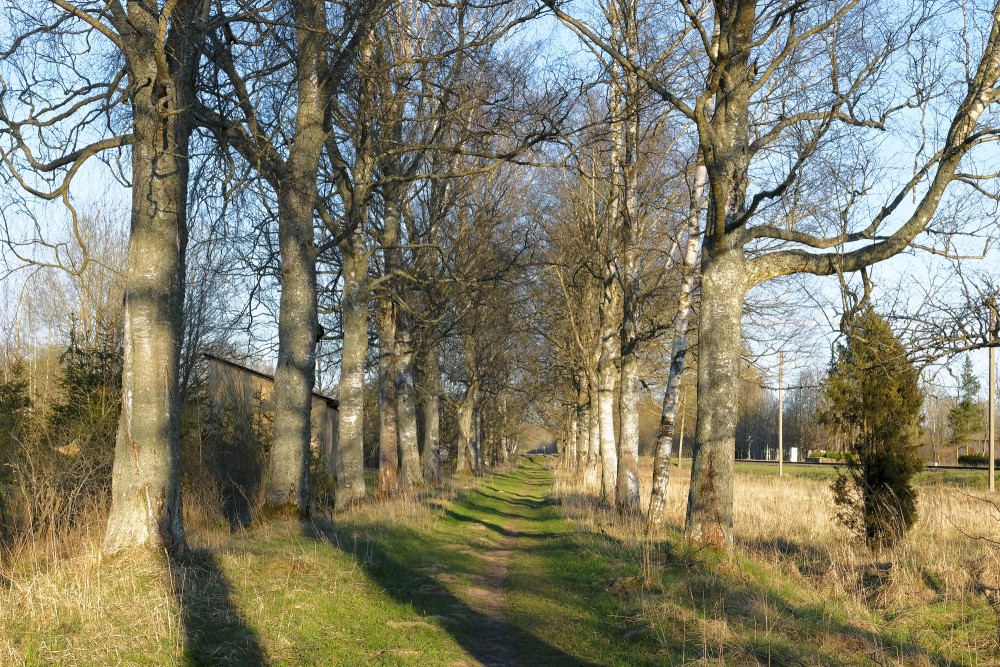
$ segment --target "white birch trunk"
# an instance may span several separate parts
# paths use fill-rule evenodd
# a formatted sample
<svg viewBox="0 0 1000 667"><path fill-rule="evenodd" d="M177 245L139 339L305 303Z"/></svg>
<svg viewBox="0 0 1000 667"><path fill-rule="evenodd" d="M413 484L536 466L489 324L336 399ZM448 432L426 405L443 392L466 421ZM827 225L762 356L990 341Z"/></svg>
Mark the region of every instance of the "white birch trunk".
<svg viewBox="0 0 1000 667"><path fill-rule="evenodd" d="M687 346L687 335L692 309L692 299L695 285L701 208L707 176L703 165L699 165L696 170L687 226L688 237L682 260L683 280L680 291L674 325L670 367L662 404L660 424L654 449L654 467L650 501L647 519L647 530L651 533L658 533L664 526L666 515L666 499L669 486L670 462L680 395L681 380L685 365Z"/></svg>
<svg viewBox="0 0 1000 667"><path fill-rule="evenodd" d="M610 277L605 286L605 293L601 311L600 350L597 373L598 383L597 399L598 403L599 433L601 465L601 498L609 503L614 503L616 494L618 461L616 439L617 435L614 422L616 381L620 372L617 364L620 351L620 307L621 297L619 285ZM609 274L613 272L609 267Z"/></svg>

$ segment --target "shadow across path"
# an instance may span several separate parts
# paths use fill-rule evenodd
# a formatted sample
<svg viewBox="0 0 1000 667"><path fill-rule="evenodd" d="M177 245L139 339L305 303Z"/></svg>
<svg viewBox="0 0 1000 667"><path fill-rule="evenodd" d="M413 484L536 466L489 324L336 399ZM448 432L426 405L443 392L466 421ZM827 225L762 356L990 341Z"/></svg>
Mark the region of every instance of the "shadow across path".
<svg viewBox="0 0 1000 667"><path fill-rule="evenodd" d="M475 608L458 596L445 581L481 582L482 565L472 546L438 543L411 529L398 526L383 526L375 535L369 534L360 540L341 531L327 519L315 519L305 526L310 537L324 542L354 558L369 577L397 602L410 606L423 617L433 618L478 662L488 667L544 666L559 667L565 666L600 667L597 663L586 661L542 640L504 615ZM515 537L536 537L540 536L508 531ZM502 533L501 526L490 526Z"/></svg>

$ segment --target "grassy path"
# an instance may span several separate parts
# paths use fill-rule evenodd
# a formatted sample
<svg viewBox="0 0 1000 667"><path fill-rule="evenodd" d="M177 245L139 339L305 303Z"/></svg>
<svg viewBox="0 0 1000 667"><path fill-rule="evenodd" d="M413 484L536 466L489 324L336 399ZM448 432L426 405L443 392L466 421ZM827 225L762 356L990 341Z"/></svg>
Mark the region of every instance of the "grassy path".
<svg viewBox="0 0 1000 667"><path fill-rule="evenodd" d="M475 665L510 667L518 665L638 665L663 663L643 658L636 641L622 642L623 627L616 620L626 617L615 598L604 590L605 562L595 554L580 552L570 525L561 518L551 496L552 473L546 460L528 457L515 471L488 477L477 488L437 508L435 520L411 536L407 528L385 526L355 552L368 555L361 559L365 572L398 602L415 612L420 621L397 621L425 631L440 631L466 655L449 657L449 649L433 655L397 652L388 664ZM330 526L329 543L342 543L343 534Z"/></svg>

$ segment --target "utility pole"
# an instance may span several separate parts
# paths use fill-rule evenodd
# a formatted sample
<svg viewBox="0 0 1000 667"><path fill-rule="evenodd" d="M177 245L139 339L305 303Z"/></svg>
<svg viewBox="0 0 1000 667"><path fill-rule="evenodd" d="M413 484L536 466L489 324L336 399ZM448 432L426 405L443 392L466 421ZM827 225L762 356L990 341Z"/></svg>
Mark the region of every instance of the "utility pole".
<svg viewBox="0 0 1000 667"><path fill-rule="evenodd" d="M779 353L778 401L779 403L778 422L778 449L779 477L783 477L783 370L784 354L782 349Z"/></svg>
<svg viewBox="0 0 1000 667"><path fill-rule="evenodd" d="M989 404L988 408L989 468L989 492L995 491L995 390L995 347L990 345L989 350L988 379L988 396Z"/></svg>

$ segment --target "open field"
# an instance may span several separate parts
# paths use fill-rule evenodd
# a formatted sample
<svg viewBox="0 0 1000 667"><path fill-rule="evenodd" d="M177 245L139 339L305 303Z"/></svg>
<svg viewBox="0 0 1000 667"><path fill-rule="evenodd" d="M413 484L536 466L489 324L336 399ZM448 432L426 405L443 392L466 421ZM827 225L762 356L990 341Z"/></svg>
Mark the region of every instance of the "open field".
<svg viewBox="0 0 1000 667"><path fill-rule="evenodd" d="M960 486L938 483L923 486L920 520L906 546L873 559L832 522L827 481L744 472L737 475L737 556L731 561L689 550L678 540L687 471L676 472L672 484L672 525L666 536L645 539L638 521L621 519L552 470L553 458L534 457L514 471L471 480L421 498L367 505L348 515L300 523L280 521L233 534L203 518L191 531L192 557L172 564L150 554L102 560L96 549L96 530L26 546L16 563L0 569L0 665L698 665L1000 665L996 618L982 584L996 580L996 549L963 533L977 528L997 537L998 518L984 513L982 503Z"/></svg>

